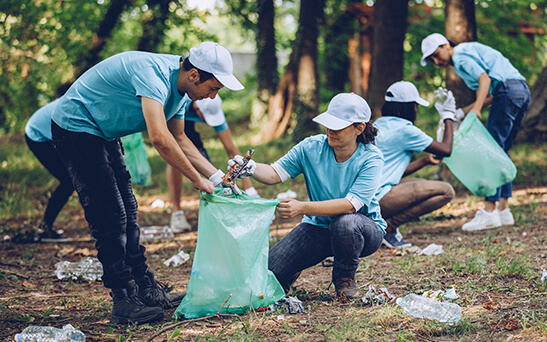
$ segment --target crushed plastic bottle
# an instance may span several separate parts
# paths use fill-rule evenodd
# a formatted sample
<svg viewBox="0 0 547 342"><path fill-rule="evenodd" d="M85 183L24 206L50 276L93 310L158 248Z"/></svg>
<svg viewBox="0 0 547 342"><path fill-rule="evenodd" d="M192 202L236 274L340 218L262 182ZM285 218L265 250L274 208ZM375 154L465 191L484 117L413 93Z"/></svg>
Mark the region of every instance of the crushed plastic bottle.
<svg viewBox="0 0 547 342"><path fill-rule="evenodd" d="M70 279L75 280L79 278L90 281L99 281L103 274L103 269L101 264L97 258L93 257L83 257L79 262L75 262L63 261L56 263L56 267L55 274L59 279Z"/></svg>
<svg viewBox="0 0 547 342"><path fill-rule="evenodd" d="M460 306L454 303L444 302L440 302L433 299L413 294L409 294L404 297L397 299L396 303L401 306L405 313L420 318L426 318L432 320L436 320L443 323L458 323L462 315L462 310Z"/></svg>
<svg viewBox="0 0 547 342"><path fill-rule="evenodd" d="M47 326L30 326L26 328L20 333L15 335L14 340L20 342L28 342L32 341L37 342L85 342L86 338L84 333L75 329L72 325L68 324L61 329Z"/></svg>
<svg viewBox="0 0 547 342"><path fill-rule="evenodd" d="M169 226L149 226L145 227L140 227L140 241L145 242L155 240L169 239L173 239L175 236L173 232Z"/></svg>

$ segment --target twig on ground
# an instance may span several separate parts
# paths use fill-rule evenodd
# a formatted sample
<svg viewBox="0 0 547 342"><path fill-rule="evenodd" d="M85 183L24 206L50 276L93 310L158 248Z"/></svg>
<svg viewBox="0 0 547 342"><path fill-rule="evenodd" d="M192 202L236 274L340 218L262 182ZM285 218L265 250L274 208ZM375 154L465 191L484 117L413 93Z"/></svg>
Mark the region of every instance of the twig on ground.
<svg viewBox="0 0 547 342"><path fill-rule="evenodd" d="M29 277L24 275L18 274L20 273L13 272L6 270L0 270L0 272L5 272L7 274L11 274L24 279L29 279ZM2 265L4 265L3 263Z"/></svg>
<svg viewBox="0 0 547 342"><path fill-rule="evenodd" d="M220 314L224 306L231 297L232 295L231 293L221 306L218 312L214 315L185 320L168 326L160 330L150 337L147 341L149 342L153 341L153 339L165 332L169 330L178 326L193 322L205 320L216 317L232 317L234 316L239 317L238 315L228 314Z"/></svg>

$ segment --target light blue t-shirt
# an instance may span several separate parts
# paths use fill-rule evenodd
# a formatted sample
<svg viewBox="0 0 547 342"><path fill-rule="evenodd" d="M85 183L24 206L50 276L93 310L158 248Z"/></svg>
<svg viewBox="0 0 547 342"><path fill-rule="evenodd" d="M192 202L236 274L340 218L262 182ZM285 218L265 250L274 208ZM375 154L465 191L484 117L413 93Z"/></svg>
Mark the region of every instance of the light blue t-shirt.
<svg viewBox="0 0 547 342"><path fill-rule="evenodd" d="M383 153L385 162L383 168L381 182L375 197L379 201L390 191L393 186L398 184L411 160L413 152L421 152L431 145L433 139L423 132L410 121L399 117L389 116L384 116L377 119L373 124L378 130L378 134L375 140L376 147Z"/></svg>
<svg viewBox="0 0 547 342"><path fill-rule="evenodd" d="M199 116L197 112L194 110L192 106L189 106L184 119L190 121L202 123L204 122ZM227 130L229 127L224 117L224 122L218 125L214 126L211 126L214 128L215 132L219 133Z"/></svg>
<svg viewBox="0 0 547 342"><path fill-rule="evenodd" d="M461 77L469 88L476 91L479 85L478 80L479 76L483 73L487 73L492 81L490 86L489 93L492 94L499 83L509 80L526 80L513 65L498 51L492 48L477 42L468 42L455 45L452 59L454 66L455 72Z"/></svg>
<svg viewBox="0 0 547 342"><path fill-rule="evenodd" d="M25 133L29 139L35 142L43 142L52 140L51 127L51 121L52 113L54 110L60 99L56 99L37 110L31 117L28 121L25 127Z"/></svg>
<svg viewBox="0 0 547 342"><path fill-rule="evenodd" d="M186 94L180 95L177 89L177 81L180 68L181 56L132 51L118 54L104 60L87 71L76 81L62 98L52 116L53 121L62 128L70 131L87 133L98 136L107 140L112 140L135 133L147 130L142 108L141 97L147 97L162 103L166 121L172 118L183 119L185 110L191 100Z"/></svg>
<svg viewBox="0 0 547 342"><path fill-rule="evenodd" d="M306 138L295 146L284 156L276 162L294 179L300 174L304 175L309 201L322 201L345 198L349 193L365 203L360 212L373 220L385 233L386 223L381 216L378 201L373 198L380 181L383 160L382 153L372 144L365 145L360 143L352 156L346 161L342 163L336 162L333 149L328 143L326 135L322 134ZM327 228L334 217L311 216L305 215L302 222Z"/></svg>

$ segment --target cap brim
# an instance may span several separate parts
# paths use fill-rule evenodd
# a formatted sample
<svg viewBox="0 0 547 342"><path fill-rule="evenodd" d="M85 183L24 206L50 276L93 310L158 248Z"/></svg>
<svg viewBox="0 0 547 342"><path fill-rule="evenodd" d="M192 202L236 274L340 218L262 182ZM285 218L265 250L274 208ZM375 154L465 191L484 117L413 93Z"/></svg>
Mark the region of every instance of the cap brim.
<svg viewBox="0 0 547 342"><path fill-rule="evenodd" d="M431 103L426 100L420 97L415 101L420 105L425 106L429 106L430 104Z"/></svg>
<svg viewBox="0 0 547 342"><path fill-rule="evenodd" d="M353 123L338 118L326 112L325 112L312 119L315 122L329 129L334 130L340 130L345 128L351 125Z"/></svg>
<svg viewBox="0 0 547 342"><path fill-rule="evenodd" d="M237 80L235 76L230 74L231 75L214 75L221 84L230 90L234 91L238 91L244 89L244 86Z"/></svg>
<svg viewBox="0 0 547 342"><path fill-rule="evenodd" d="M214 127L218 126L222 124L226 121L224 115L220 112L218 112L214 114L203 113L204 118L206 122L209 126Z"/></svg>

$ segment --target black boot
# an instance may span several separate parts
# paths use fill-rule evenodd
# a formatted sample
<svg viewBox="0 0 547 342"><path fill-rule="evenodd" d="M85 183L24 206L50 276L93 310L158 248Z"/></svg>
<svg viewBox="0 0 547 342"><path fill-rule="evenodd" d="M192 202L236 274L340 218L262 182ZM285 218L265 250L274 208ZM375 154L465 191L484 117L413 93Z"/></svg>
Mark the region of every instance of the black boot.
<svg viewBox="0 0 547 342"><path fill-rule="evenodd" d="M163 310L159 307L154 307L146 306L140 299L138 293L139 290L137 285L133 279L128 283L126 288L113 288L110 294L113 299L113 307L111 317L111 323L118 324L123 324L134 323L141 324L163 319Z"/></svg>
<svg viewBox="0 0 547 342"><path fill-rule="evenodd" d="M144 275L136 281L139 287L139 296L146 305L151 306L159 306L163 308L172 308L179 305L186 293L185 292L177 293L168 293L165 284L154 280L154 272L148 268Z"/></svg>

